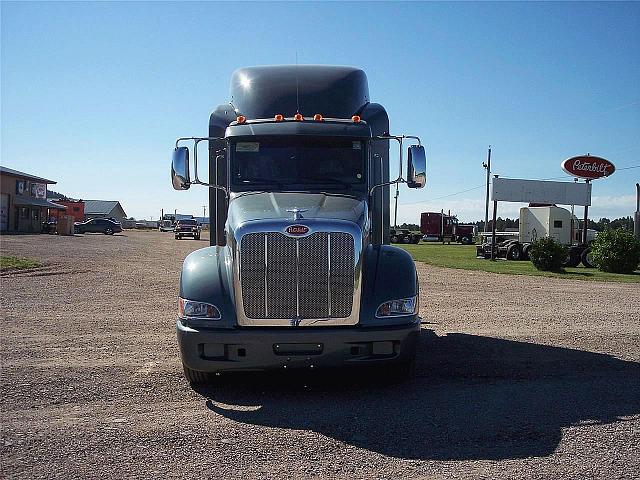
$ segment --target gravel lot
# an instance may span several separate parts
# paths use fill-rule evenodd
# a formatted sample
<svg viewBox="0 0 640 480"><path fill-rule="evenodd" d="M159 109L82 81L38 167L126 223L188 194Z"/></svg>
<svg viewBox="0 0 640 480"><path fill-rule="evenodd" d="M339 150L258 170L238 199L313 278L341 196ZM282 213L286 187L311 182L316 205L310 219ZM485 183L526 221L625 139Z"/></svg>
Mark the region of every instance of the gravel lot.
<svg viewBox="0 0 640 480"><path fill-rule="evenodd" d="M640 471L640 292L638 285L513 276L419 266L424 324L416 378L400 385L381 385L373 379L359 376L255 375L237 377L215 387L193 391L183 378L177 351L174 319L179 269L186 254L209 241L175 240L170 233L136 231L114 236L94 235L63 237L42 235L0 237L2 254L26 256L46 262L41 270L1 275L1 476L6 477L74 478L173 477L238 478L245 477L454 478L637 478Z"/></svg>

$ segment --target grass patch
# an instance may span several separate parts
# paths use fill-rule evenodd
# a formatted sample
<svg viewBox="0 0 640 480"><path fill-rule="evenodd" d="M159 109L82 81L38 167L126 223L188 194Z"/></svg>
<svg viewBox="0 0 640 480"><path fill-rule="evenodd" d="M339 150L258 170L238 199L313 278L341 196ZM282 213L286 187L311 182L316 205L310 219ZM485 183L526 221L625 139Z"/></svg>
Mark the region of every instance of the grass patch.
<svg viewBox="0 0 640 480"><path fill-rule="evenodd" d="M15 270L35 268L42 266L42 263L35 260L10 256L0 256L0 271L11 270Z"/></svg>
<svg viewBox="0 0 640 480"><path fill-rule="evenodd" d="M537 270L530 261L512 261L500 260L493 262L489 260L477 259L475 245L460 245L456 244L444 245L437 243L423 243L416 245L405 245L399 246L411 254L415 261L419 261L431 265L450 268L491 272L496 273L520 275L528 275L571 279L601 281L609 281L629 283L640 283L640 271L636 271L632 274L618 274L602 272L595 268L585 268L581 266L574 268L566 268L565 273L547 272Z"/></svg>

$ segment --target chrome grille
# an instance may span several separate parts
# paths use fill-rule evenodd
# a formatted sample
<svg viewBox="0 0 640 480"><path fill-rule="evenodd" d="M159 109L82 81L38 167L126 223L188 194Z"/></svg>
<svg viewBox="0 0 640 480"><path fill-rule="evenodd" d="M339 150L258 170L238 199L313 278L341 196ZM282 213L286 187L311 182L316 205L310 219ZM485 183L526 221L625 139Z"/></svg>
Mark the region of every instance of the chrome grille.
<svg viewBox="0 0 640 480"><path fill-rule="evenodd" d="M346 318L352 314L355 277L355 263L354 240L351 234L339 232L318 232L306 237L294 238L275 232L263 233L250 233L243 236L240 245L240 282L245 316L255 319L291 319Z"/></svg>

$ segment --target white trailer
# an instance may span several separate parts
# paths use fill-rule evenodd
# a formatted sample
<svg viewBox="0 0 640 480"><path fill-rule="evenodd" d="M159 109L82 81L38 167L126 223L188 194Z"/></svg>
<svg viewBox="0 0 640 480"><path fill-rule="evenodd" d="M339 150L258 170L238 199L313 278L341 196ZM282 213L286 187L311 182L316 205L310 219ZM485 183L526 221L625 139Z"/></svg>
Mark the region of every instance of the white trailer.
<svg viewBox="0 0 640 480"><path fill-rule="evenodd" d="M582 261L584 265L590 267L591 265L587 257L589 253L588 243L595 238L595 231L589 229L587 236L588 240L587 244L582 244L578 219L569 210L553 205L537 206L522 207L520 210L518 238L497 242L496 255L511 260L529 260L529 249L532 242L544 237L552 237L557 241L569 247L569 254L565 266L576 266ZM490 243L477 247L477 254L486 258L490 255Z"/></svg>

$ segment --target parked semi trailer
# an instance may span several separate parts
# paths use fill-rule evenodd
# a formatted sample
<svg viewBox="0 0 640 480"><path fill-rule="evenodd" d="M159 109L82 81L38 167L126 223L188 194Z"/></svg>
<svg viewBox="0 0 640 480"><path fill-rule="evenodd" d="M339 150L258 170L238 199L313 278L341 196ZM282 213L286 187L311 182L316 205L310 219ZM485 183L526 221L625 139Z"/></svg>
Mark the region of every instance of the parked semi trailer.
<svg viewBox="0 0 640 480"><path fill-rule="evenodd" d="M505 240L496 242L495 257L511 260L528 260L531 243L542 237L551 237L568 247L568 255L564 266L575 267L581 262L587 267L592 267L589 244L595 237L595 233L592 229L587 236L587 243L581 242L578 219L566 209L552 205L523 207L520 209L518 238ZM478 257L491 258L491 236L486 236L487 241L476 247Z"/></svg>
<svg viewBox="0 0 640 480"><path fill-rule="evenodd" d="M211 373L247 370L314 368L338 366L385 366L402 375L411 369L420 328L417 274L411 255L389 244L389 184L406 183L411 188L422 188L426 181L426 155L417 136L389 135L389 120L384 107L370 101L366 74L357 68L325 66L273 66L240 68L231 77L231 103L220 105L210 116L208 137L179 137L173 154L172 183L180 191L198 183L210 188L211 246L193 252L184 260L179 287L177 334L185 375L191 383L208 381ZM390 140L400 148L400 178L389 180ZM198 143L208 143L208 179L198 178ZM193 154L194 176L190 177L190 150ZM409 144L405 169L402 153ZM192 149L179 145L190 141Z"/></svg>

